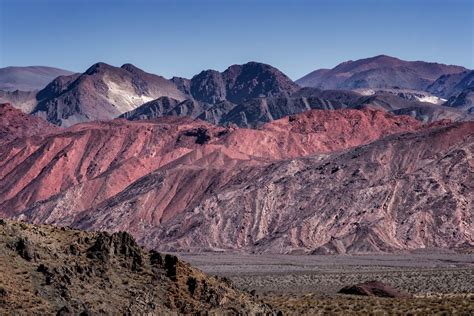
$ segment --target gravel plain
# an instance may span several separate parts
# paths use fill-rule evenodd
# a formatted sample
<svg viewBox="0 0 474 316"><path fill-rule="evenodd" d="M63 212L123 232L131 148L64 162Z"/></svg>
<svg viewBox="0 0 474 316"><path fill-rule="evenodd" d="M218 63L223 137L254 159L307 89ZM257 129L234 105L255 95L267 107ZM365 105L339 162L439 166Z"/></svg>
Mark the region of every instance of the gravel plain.
<svg viewBox="0 0 474 316"><path fill-rule="evenodd" d="M445 252L429 253L392 254L374 255L345 255L323 256L293 255L275 255L261 254L257 255L241 254L218 254L214 253L198 254L177 254L184 260L189 262L207 273L230 278L237 287L247 290L254 290L258 293L265 294L274 293L283 294L309 294L321 296L330 296L336 294L338 290L344 286L370 280L377 280L387 283L416 295L455 294L474 293L474 255Z"/></svg>
<svg viewBox="0 0 474 316"><path fill-rule="evenodd" d="M178 256L210 274L227 277L239 288L253 293L287 315L470 315L474 315L474 255L442 251L424 251L416 253L400 254L317 256L301 255L261 255L208 253L204 254L178 254ZM397 288L413 294L413 298L403 299L355 296L338 294L339 289L345 286L369 280L378 280Z"/></svg>

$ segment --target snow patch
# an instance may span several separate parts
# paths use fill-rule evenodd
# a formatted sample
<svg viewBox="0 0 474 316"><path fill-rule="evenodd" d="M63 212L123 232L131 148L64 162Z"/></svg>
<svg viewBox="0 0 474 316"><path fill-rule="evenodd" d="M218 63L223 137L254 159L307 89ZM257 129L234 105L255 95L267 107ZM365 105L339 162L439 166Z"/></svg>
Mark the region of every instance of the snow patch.
<svg viewBox="0 0 474 316"><path fill-rule="evenodd" d="M154 100L155 98L149 96L143 95L138 95L132 85L127 83L125 84L119 84L111 80L104 78L104 82L108 87L108 98L110 103L114 104L118 111L122 114L126 112L130 111L138 107L147 102Z"/></svg>
<svg viewBox="0 0 474 316"><path fill-rule="evenodd" d="M429 95L425 95L423 96L415 96L417 100L421 102L425 102L439 105L440 104L444 103L446 100L435 96Z"/></svg>
<svg viewBox="0 0 474 316"><path fill-rule="evenodd" d="M354 91L364 96L370 96L375 94L377 92L373 89L365 89L361 88L359 89L355 89Z"/></svg>

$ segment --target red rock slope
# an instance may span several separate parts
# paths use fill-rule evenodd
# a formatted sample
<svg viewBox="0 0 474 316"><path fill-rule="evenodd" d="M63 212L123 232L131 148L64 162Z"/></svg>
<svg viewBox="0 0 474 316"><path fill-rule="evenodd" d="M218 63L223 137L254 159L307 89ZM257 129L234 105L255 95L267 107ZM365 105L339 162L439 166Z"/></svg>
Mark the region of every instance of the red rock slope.
<svg viewBox="0 0 474 316"><path fill-rule="evenodd" d="M21 142L10 143L0 149L0 211L12 215L41 201L47 204L48 211L53 207L58 217L62 217L66 213L87 209L120 192L136 180L154 170L172 162L176 165L202 163L203 159L214 165L220 160L230 159L255 164L277 159L288 158L343 149L365 143L391 133L414 130L420 127L420 123L408 117L391 116L383 112L371 111L344 110L331 112L313 111L277 121L267 125L261 130L252 130L217 127L206 123L183 118L162 118L155 121L145 121L131 122L123 120L79 124L53 136L45 136L41 139L23 138Z"/></svg>
<svg viewBox="0 0 474 316"><path fill-rule="evenodd" d="M63 130L50 124L42 119L28 115L15 108L8 103L0 104L0 144L8 142L18 138L23 138L37 135L39 136L57 132Z"/></svg>
<svg viewBox="0 0 474 316"><path fill-rule="evenodd" d="M343 110L339 111L310 111L273 122L258 130L219 127L183 118L164 118L154 121L129 122L122 120L78 125L61 133L38 140L27 138L21 143L9 143L0 150L3 166L0 170L0 212L5 215L35 222L74 226L87 229L128 230L145 245L166 250L236 249L246 251L291 252L295 250L310 252L345 252L390 251L423 247L459 247L473 244L471 202L468 192L472 192L472 147L473 123L447 124L429 128L412 119L370 110Z"/></svg>

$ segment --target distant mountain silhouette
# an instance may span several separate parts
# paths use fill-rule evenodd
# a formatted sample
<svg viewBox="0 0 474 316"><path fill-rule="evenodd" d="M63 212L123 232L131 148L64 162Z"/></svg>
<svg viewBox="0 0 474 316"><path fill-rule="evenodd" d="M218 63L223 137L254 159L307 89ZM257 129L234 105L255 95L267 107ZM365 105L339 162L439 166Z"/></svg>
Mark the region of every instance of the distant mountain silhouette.
<svg viewBox="0 0 474 316"><path fill-rule="evenodd" d="M375 56L375 57L345 62L338 65L332 69L322 69L314 71L296 81L301 87L314 87L322 89L347 89L370 88L391 88L393 87L406 88L417 90L424 90L437 79L442 75L459 73L466 70L464 67L419 61L406 61L385 55Z"/></svg>
<svg viewBox="0 0 474 316"><path fill-rule="evenodd" d="M69 75L73 74L73 72L67 70L50 67L40 66L29 66L25 67L10 67L0 68L0 90L7 91L14 91L18 90L23 91L33 91L42 89L49 83L58 76Z"/></svg>

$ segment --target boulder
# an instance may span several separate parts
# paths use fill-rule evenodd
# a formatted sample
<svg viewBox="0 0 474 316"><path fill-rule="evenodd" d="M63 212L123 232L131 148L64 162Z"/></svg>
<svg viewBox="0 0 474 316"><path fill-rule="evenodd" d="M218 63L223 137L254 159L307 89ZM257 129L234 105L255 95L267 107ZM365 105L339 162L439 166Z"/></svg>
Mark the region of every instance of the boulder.
<svg viewBox="0 0 474 316"><path fill-rule="evenodd" d="M389 285L383 283L379 281L369 281L361 283L355 285L347 286L341 289L338 293L345 294L367 296L385 297L398 298L407 298L411 297L411 294L396 289Z"/></svg>

